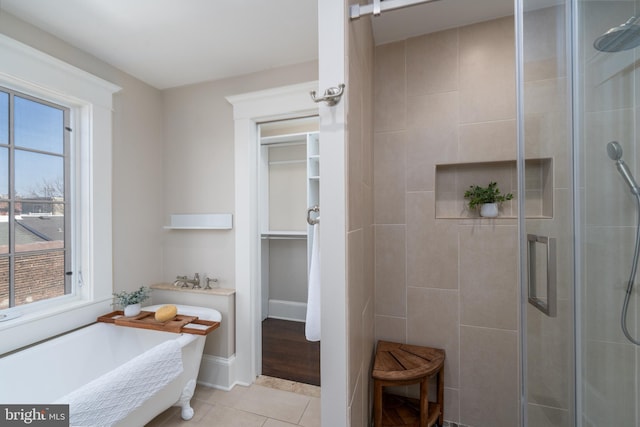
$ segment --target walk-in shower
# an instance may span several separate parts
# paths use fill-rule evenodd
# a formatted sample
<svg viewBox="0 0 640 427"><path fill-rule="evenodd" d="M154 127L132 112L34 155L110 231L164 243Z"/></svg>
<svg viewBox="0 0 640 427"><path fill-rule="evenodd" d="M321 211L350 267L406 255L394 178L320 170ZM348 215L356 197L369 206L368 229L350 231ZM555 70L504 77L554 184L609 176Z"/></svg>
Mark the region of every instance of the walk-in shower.
<svg viewBox="0 0 640 427"><path fill-rule="evenodd" d="M607 144L607 152L610 159L616 162L617 169L624 180L629 187L631 192L634 197L636 204L637 217L636 226L634 251L622 309L620 319L621 327L627 339L636 345L640 345L640 341L632 337L628 329L627 322L629 303L633 290L637 271L640 252L640 190L634 178L627 165L622 159L623 152L622 148L618 142L612 141Z"/></svg>

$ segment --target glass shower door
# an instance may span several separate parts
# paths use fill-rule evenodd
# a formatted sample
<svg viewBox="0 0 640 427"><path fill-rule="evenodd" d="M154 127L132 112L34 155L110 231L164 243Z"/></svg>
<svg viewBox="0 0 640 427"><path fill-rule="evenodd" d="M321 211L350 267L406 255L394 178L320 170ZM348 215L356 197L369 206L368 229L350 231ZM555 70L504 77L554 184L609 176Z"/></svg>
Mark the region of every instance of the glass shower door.
<svg viewBox="0 0 640 427"><path fill-rule="evenodd" d="M574 425L574 368L573 225L573 206L571 76L568 43L570 31L570 1L553 2L552 6L540 7L540 1L523 0L518 18L519 106L518 120L519 134L519 191L521 264L522 394L522 426L539 427L568 427Z"/></svg>
<svg viewBox="0 0 640 427"><path fill-rule="evenodd" d="M543 7L535 0L521 0L518 14L519 66L519 199L521 235L522 413L522 426L572 426L587 427L640 425L639 407L640 397L640 317L635 275L640 247L638 224L640 217L640 193L634 177L639 175L640 153L638 146L640 54L636 46L640 45L640 3L636 0L618 1L566 0L565 4Z"/></svg>
<svg viewBox="0 0 640 427"><path fill-rule="evenodd" d="M634 175L638 176L638 72L639 49L633 49L640 41L637 24L623 27L624 23L638 16L638 1L578 1L577 76L579 87L575 126L577 137L580 193L579 238L577 248L581 267L581 280L576 283L580 314L577 319L579 360L577 402L580 409L579 426L638 426L639 348L623 333L623 323L632 339L638 340L638 299L636 290L630 291L626 311L624 304L634 260L638 213L635 196L630 189Z"/></svg>

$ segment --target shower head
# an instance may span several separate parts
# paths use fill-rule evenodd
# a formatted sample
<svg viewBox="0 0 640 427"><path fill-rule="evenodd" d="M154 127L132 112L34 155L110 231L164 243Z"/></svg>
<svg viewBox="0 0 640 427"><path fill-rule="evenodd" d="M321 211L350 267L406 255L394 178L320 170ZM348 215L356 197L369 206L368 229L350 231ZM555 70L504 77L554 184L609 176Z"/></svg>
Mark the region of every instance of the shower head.
<svg viewBox="0 0 640 427"><path fill-rule="evenodd" d="M596 39L593 44L594 48L599 51L608 52L617 52L634 48L640 45L640 26L635 22L639 20L634 15L631 18L621 25L612 28Z"/></svg>
<svg viewBox="0 0 640 427"><path fill-rule="evenodd" d="M636 182L631 172L626 164L622 159L623 151L621 145L616 141L612 141L607 144L607 152L610 159L616 162L617 169L629 187L632 193L637 196L640 196L640 188Z"/></svg>
<svg viewBox="0 0 640 427"><path fill-rule="evenodd" d="M607 152L610 159L616 161L620 160L622 158L623 152L622 148L618 142L616 141L612 141L607 144Z"/></svg>

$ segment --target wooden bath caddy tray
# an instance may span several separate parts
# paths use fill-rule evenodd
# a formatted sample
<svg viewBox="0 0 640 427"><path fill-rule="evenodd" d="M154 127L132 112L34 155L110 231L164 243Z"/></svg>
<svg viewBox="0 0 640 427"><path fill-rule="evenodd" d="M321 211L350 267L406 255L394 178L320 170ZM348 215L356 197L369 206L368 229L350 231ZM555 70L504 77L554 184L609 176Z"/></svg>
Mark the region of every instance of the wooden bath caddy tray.
<svg viewBox="0 0 640 427"><path fill-rule="evenodd" d="M177 333L187 333L201 335L206 335L220 326L220 322L199 319L195 316L190 316L178 314L174 319L163 322L155 321L155 312L145 311L141 311L139 315L130 317L125 317L123 311L119 310L104 315L97 318L97 322L113 323L120 326L125 326L146 329Z"/></svg>

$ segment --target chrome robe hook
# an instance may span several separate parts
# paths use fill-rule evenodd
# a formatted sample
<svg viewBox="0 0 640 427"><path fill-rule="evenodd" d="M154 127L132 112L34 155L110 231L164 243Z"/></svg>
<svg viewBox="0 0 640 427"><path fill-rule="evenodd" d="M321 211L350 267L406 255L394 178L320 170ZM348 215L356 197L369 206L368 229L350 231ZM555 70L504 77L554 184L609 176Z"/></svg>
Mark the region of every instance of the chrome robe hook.
<svg viewBox="0 0 640 427"><path fill-rule="evenodd" d="M322 102L326 102L328 106L332 106L337 104L340 100L344 92L345 84L341 84L337 87L331 87L325 90L323 97L316 97L316 91L311 91L310 93L312 100L316 103Z"/></svg>

